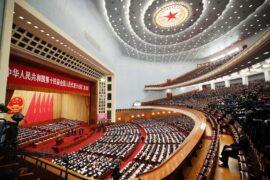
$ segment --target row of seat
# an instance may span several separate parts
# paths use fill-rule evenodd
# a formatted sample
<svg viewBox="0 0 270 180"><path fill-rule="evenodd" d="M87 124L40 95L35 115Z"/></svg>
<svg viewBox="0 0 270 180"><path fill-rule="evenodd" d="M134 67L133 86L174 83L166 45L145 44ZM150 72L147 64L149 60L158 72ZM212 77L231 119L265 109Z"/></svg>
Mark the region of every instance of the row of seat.
<svg viewBox="0 0 270 180"><path fill-rule="evenodd" d="M177 116L166 116L166 118L162 117L158 117L154 118L156 120L165 122L175 126L181 129L181 132L183 129L185 134L189 134L193 128L195 124L194 119L193 121L190 117L183 115L179 115Z"/></svg>
<svg viewBox="0 0 270 180"><path fill-rule="evenodd" d="M112 172L112 169L114 165L115 160L119 160L119 159L123 160L127 159L137 146L139 140L140 134L139 128L135 124L129 123L121 123L119 124L109 125L105 127L106 131L105 134L99 139L93 143L82 147L79 151L71 153L66 155L67 157L72 159L72 166L68 166L76 172L84 175L89 177L93 177L97 179L101 179L105 178L108 174ZM61 158L57 158L53 160L53 162L63 166L65 166L65 159ZM76 165L79 164L79 166Z"/></svg>
<svg viewBox="0 0 270 180"><path fill-rule="evenodd" d="M28 141L34 139L32 138L44 136L48 133L40 131L39 130L35 130L27 128L19 128L18 130L17 143L20 144Z"/></svg>
<svg viewBox="0 0 270 180"><path fill-rule="evenodd" d="M47 142L55 140L56 138L60 136L64 136L66 132L77 129L80 127L81 121L75 120L63 120L47 124L31 126L27 128L19 127L17 139L17 142L20 147L26 147L32 145L33 145L37 146ZM57 131L55 129L56 127Z"/></svg>
<svg viewBox="0 0 270 180"><path fill-rule="evenodd" d="M217 121L213 116L209 115L208 114L207 118L211 125L212 130L212 134L211 135L212 139L211 144L209 148L205 159L199 173L197 177L197 180L212 179L215 173L216 166L218 157L219 147L219 131L217 126Z"/></svg>
<svg viewBox="0 0 270 180"><path fill-rule="evenodd" d="M198 67L197 68L186 73L185 74L178 77L172 80L166 82L166 83L155 85L147 85L144 87L161 87L176 84L184 82L195 78L207 73L229 61L232 57L241 52L241 51L238 52L233 54L224 58L224 59L218 61L212 62L210 62L205 65Z"/></svg>
<svg viewBox="0 0 270 180"><path fill-rule="evenodd" d="M58 132L60 130L69 129L67 128L78 126L81 124L81 121L75 120L62 120L60 121L51 123L42 125L36 125L29 127L32 129L34 129L46 132Z"/></svg>
<svg viewBox="0 0 270 180"><path fill-rule="evenodd" d="M120 179L137 178L140 173L146 172L152 169L157 166L165 160L174 152L175 152L180 145L184 140L186 136L171 122L170 123L170 118L173 119L171 116L165 116L162 118L144 119L133 121L133 123L141 127L146 132L146 136L143 147L140 151L135 157L133 161L128 163L120 172L121 176Z"/></svg>
<svg viewBox="0 0 270 180"><path fill-rule="evenodd" d="M255 148L253 143L249 137L248 136L249 144L249 148L244 150L239 150L238 153L238 162L239 166L240 176L242 180L247 180L254 179L267 180L265 169L263 161L263 157L261 153L260 154L256 148ZM232 125L230 125L230 130L232 133L234 141L237 142L239 141L239 134L238 134L236 129L242 126L238 123L236 122Z"/></svg>
<svg viewBox="0 0 270 180"><path fill-rule="evenodd" d="M107 136L111 136L115 135L114 136L126 134L127 135L135 135L140 134L139 130L135 124L129 123L119 123L121 124L116 124L112 126L106 126L106 131L105 135Z"/></svg>
<svg viewBox="0 0 270 180"><path fill-rule="evenodd" d="M87 153L93 153L105 156L119 158L123 160L125 159L133 152L137 145L137 142L136 144L132 143L110 143L102 143L99 141L96 142L90 145L88 145L80 149L80 152Z"/></svg>
<svg viewBox="0 0 270 180"><path fill-rule="evenodd" d="M140 174L148 171L154 167L150 164L139 163L134 161L133 162L129 162L126 166L125 168L120 171L121 176L120 180L125 180L131 178L135 178Z"/></svg>
<svg viewBox="0 0 270 180"><path fill-rule="evenodd" d="M135 156L135 161L140 162L146 163L147 164L151 164L155 166L159 164L165 160L167 158L178 148L180 144L145 144L140 152L140 153Z"/></svg>
<svg viewBox="0 0 270 180"><path fill-rule="evenodd" d="M83 175L90 177L98 178L102 179L101 178L106 176L106 174L110 173L111 169L110 169L112 166L115 159L115 158L111 157L101 156L101 155L78 152L74 152L67 154L62 157L58 158L52 160L52 162L65 167Z"/></svg>
<svg viewBox="0 0 270 180"><path fill-rule="evenodd" d="M183 133L178 130L174 124L169 121L175 119L171 116L164 116L160 118L144 119L134 121L136 124L143 128L146 133L145 143L139 153L135 156L134 160L127 165L121 172L122 174L121 179L126 179L133 178L137 177L140 173L146 172L157 166L167 159L173 152L175 152L186 137ZM177 117L181 119L181 116ZM182 122L184 121L179 120ZM180 126L180 121L179 124Z"/></svg>
<svg viewBox="0 0 270 180"><path fill-rule="evenodd" d="M139 134L136 134L132 135L127 135L123 136L117 135L114 136L110 135L105 135L102 139L98 140L101 142L108 143L137 143L139 140Z"/></svg>

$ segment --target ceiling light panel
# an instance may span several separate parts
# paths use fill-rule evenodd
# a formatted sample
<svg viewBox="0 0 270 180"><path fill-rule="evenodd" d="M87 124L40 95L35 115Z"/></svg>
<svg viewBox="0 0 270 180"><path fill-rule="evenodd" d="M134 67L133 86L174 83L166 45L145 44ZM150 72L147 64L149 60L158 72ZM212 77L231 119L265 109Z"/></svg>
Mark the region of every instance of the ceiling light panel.
<svg viewBox="0 0 270 180"><path fill-rule="evenodd" d="M127 55L142 60L159 62L192 61L190 62L198 61L203 59L202 55L206 56L205 50L209 55L214 52L208 52L207 48L216 46L218 40L220 48L225 48L236 42L231 40L230 45L227 40L231 38L232 34L238 33L238 37L239 41L243 40L251 36L255 35L270 25L266 18L270 16L270 6L263 0L250 1L245 5L242 1L220 0L193 0L185 1L137 0L115 1L117 0L105 0L104 7L110 25L123 46ZM224 40L225 44L221 45ZM218 49L221 53L222 49Z"/></svg>

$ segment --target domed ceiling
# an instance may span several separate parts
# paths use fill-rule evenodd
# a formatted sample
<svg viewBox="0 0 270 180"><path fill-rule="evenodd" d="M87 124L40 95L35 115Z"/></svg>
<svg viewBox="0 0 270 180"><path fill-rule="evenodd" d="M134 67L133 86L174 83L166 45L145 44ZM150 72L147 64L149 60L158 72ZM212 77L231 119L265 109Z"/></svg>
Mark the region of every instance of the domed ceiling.
<svg viewBox="0 0 270 180"><path fill-rule="evenodd" d="M221 53L226 49L231 48L242 48L243 42L250 37L258 34L264 31L269 27L270 9L270 0L105 0L101 3L104 7L106 18L124 50L125 54L136 59L155 62L176 62L191 61L196 62ZM257 39L253 37L253 42Z"/></svg>

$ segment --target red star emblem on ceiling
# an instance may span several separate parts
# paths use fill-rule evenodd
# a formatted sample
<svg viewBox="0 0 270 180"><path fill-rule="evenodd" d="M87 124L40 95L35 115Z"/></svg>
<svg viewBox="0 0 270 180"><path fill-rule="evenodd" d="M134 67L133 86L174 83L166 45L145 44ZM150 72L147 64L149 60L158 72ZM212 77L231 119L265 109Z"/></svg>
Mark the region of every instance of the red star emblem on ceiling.
<svg viewBox="0 0 270 180"><path fill-rule="evenodd" d="M176 14L179 14L177 12L175 13L170 12L168 15L164 16L164 17L168 18L168 22L169 21L172 19L176 19Z"/></svg>

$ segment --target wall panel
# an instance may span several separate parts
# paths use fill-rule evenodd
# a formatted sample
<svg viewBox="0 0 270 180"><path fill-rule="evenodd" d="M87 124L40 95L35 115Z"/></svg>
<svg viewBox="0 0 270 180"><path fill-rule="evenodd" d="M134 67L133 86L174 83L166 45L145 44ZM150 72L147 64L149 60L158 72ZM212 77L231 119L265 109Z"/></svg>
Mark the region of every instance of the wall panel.
<svg viewBox="0 0 270 180"><path fill-rule="evenodd" d="M90 97L86 96L82 96L69 94L49 93L30 91L15 90L13 94L12 98L17 97L22 98L24 103L23 105L22 112L25 116L24 122L28 125L50 120L55 119L64 118L69 119L80 120L85 122L89 122L89 107ZM10 115L6 115L6 118L10 119Z"/></svg>
<svg viewBox="0 0 270 180"><path fill-rule="evenodd" d="M89 97L83 96L76 96L68 94L63 94L62 97L62 108L61 117L67 118L68 119L72 119L81 120L87 123L89 118Z"/></svg>

